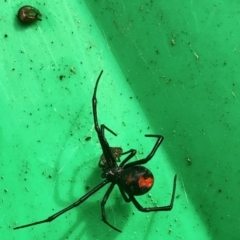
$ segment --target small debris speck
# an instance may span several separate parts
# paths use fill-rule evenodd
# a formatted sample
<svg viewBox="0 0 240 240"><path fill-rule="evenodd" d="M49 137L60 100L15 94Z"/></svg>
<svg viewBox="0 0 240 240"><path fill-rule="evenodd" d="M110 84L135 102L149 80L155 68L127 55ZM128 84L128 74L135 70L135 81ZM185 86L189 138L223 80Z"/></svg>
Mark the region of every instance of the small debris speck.
<svg viewBox="0 0 240 240"><path fill-rule="evenodd" d="M65 78L65 75L60 75L59 78L60 80L64 80L62 79Z"/></svg>

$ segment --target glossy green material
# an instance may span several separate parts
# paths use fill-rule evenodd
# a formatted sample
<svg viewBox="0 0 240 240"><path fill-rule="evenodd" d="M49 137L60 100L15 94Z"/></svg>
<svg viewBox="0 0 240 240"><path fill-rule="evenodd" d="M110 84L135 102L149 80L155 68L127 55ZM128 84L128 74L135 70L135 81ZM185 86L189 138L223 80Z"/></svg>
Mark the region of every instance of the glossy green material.
<svg viewBox="0 0 240 240"><path fill-rule="evenodd" d="M225 239L238 240L240 236L240 189L239 144L240 133L239 122L240 97L239 36L239 4L235 1L122 1L52 1L46 4L32 3L42 14L42 21L29 26L20 25L15 14L22 5L22 1L6 1L2 3L0 23L1 34L0 63L0 157L1 161L0 176L1 203L0 208L0 231L3 240L53 239L110 240L132 239L145 240L151 239L218 240ZM132 204L124 203L116 186L106 206L109 221L124 232L119 234L102 222L100 204L107 187L101 190L83 204L50 223L15 231L13 227L43 219L74 202L102 180L98 163L102 153L93 125L91 99L96 78L102 69L104 70L97 95L99 121L118 133L117 137L108 133L107 137L111 146L121 147L125 150L132 148L139 150L135 160L143 158L148 154L155 143L154 139L145 138L144 134L162 134L165 138L156 155L147 165L155 177L155 184L149 193L137 199L145 206L164 206L170 203L174 174L178 173L177 190L174 208L171 212L143 213L136 210Z"/></svg>

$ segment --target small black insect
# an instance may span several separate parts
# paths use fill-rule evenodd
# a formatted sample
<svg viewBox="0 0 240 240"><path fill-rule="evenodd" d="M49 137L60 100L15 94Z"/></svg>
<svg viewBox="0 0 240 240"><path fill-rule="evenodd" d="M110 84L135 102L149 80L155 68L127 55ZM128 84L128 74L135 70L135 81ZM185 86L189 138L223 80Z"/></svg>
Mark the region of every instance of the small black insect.
<svg viewBox="0 0 240 240"><path fill-rule="evenodd" d="M41 21L41 15L40 11L35 8L31 6L24 6L20 8L17 15L18 19L23 23L28 23L26 24L32 23L38 20L39 21Z"/></svg>
<svg viewBox="0 0 240 240"><path fill-rule="evenodd" d="M97 100L96 95L99 82L103 71L101 71L97 79L92 98L92 105L94 124L103 153L103 156L100 160L99 165L102 169L102 175L103 181L87 193L72 204L47 218L43 220L20 226L13 228L18 229L36 225L53 221L55 219L66 212L78 206L107 184L110 184L101 202L102 220L109 226L120 233L120 230L108 222L105 210L105 205L115 185L117 185L125 202L132 202L138 210L143 212L160 211L169 211L172 209L174 202L177 176L174 177L172 194L170 204L166 206L156 207L144 207L136 200L135 196L139 196L147 193L152 187L154 183L154 178L152 172L142 165L146 164L154 155L163 140L163 136L150 134L144 136L149 137L157 138L156 142L151 151L146 158L137 161L129 162L136 153L136 150L132 149L123 153L121 148L117 147L110 147L105 135L105 129L116 136L116 133L103 124L99 126L97 114ZM127 154L126 158L118 165L119 157Z"/></svg>

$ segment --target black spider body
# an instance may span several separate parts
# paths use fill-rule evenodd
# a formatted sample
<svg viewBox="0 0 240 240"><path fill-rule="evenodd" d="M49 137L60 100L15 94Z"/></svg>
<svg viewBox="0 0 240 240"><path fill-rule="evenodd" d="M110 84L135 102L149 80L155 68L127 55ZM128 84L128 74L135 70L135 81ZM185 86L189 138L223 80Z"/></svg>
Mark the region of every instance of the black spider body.
<svg viewBox="0 0 240 240"><path fill-rule="evenodd" d="M142 212L161 211L170 211L173 206L176 188L176 182L177 176L174 177L172 194L170 204L166 206L156 207L144 207L136 200L135 196L139 196L147 193L153 187L154 181L154 177L151 171L143 165L150 161L154 155L163 140L163 136L152 134L144 135L147 137L156 138L155 144L149 154L145 158L135 161L130 161L136 154L136 149L131 149L125 152L123 152L121 147L110 147L105 135L105 129L116 136L116 135L113 131L103 124L102 123L99 127L97 111L97 100L96 95L99 82L103 71L101 71L96 82L92 99L92 105L94 124L95 128L102 150L103 155L101 157L98 165L102 168L102 176L104 180L91 190L72 204L56 213L46 219L21 226L15 228L13 229L18 229L53 221L55 219L66 212L78 206L106 185L110 184L101 202L102 220L113 229L120 232L120 230L108 222L105 210L105 205L115 185L117 185L125 202L132 202L137 209ZM119 164L120 158L124 155L126 155L125 159Z"/></svg>
<svg viewBox="0 0 240 240"><path fill-rule="evenodd" d="M138 165L140 166L133 166L129 168L123 170L119 179L118 185L120 185L125 192L130 195L137 196L143 195L144 194L148 192L153 186L154 182L154 178L152 172L148 169L143 166Z"/></svg>

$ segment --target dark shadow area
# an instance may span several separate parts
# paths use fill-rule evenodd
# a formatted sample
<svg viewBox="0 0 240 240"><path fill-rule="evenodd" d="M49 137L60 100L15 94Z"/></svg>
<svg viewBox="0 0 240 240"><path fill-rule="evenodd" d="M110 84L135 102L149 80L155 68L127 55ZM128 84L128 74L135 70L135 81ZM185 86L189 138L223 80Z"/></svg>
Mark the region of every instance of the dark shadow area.
<svg viewBox="0 0 240 240"><path fill-rule="evenodd" d="M129 84L155 132L165 136L164 149L167 153L172 164L182 176L188 197L214 239L236 239L240 234L240 228L238 227L239 217L236 213L240 211L237 192L240 181L240 169L236 162L240 155L239 140L240 132L238 111L240 104L238 97L240 88L237 83L239 74L239 66L238 56L232 49L238 38L237 34L232 34L236 25L234 18L228 20L227 25L222 24L231 13L235 6L231 4L227 9L219 5L214 9L205 1L195 5L196 12L191 12L192 6L187 3L183 4L174 2L163 3L155 2L139 4L133 3L86 1L88 6L99 27ZM216 10L225 12L224 15L217 15ZM228 52L232 52L231 57Z"/></svg>
<svg viewBox="0 0 240 240"><path fill-rule="evenodd" d="M81 236L87 234L91 240L100 236L104 235L106 240L106 235L110 239L119 234L104 223L101 219L101 202L104 195L110 185L106 185L101 189L84 202L77 207L71 210L65 215L69 215L72 212L78 212L76 221L67 232L63 235L61 239L71 238L71 236ZM72 172L72 178L73 184L70 185L69 194L69 202L63 201L59 195L61 191L61 185L57 182L55 189L55 197L58 203L60 202L63 208L69 205L77 200L76 195L74 193L74 189L78 184L80 190L79 197L80 197L88 192L102 181L101 174L101 170L97 167L93 170L89 177L84 181L84 186L82 186L83 183L81 175L81 163L80 166ZM116 185L115 189L110 196L107 204L106 205L106 212L109 223L113 224L113 225L122 230L124 230L124 225L127 221L127 217L130 211L130 206L124 202L121 198L120 192L118 193L118 188ZM93 162L91 163L98 162L93 160L87 163ZM85 192L83 194L83 187Z"/></svg>

